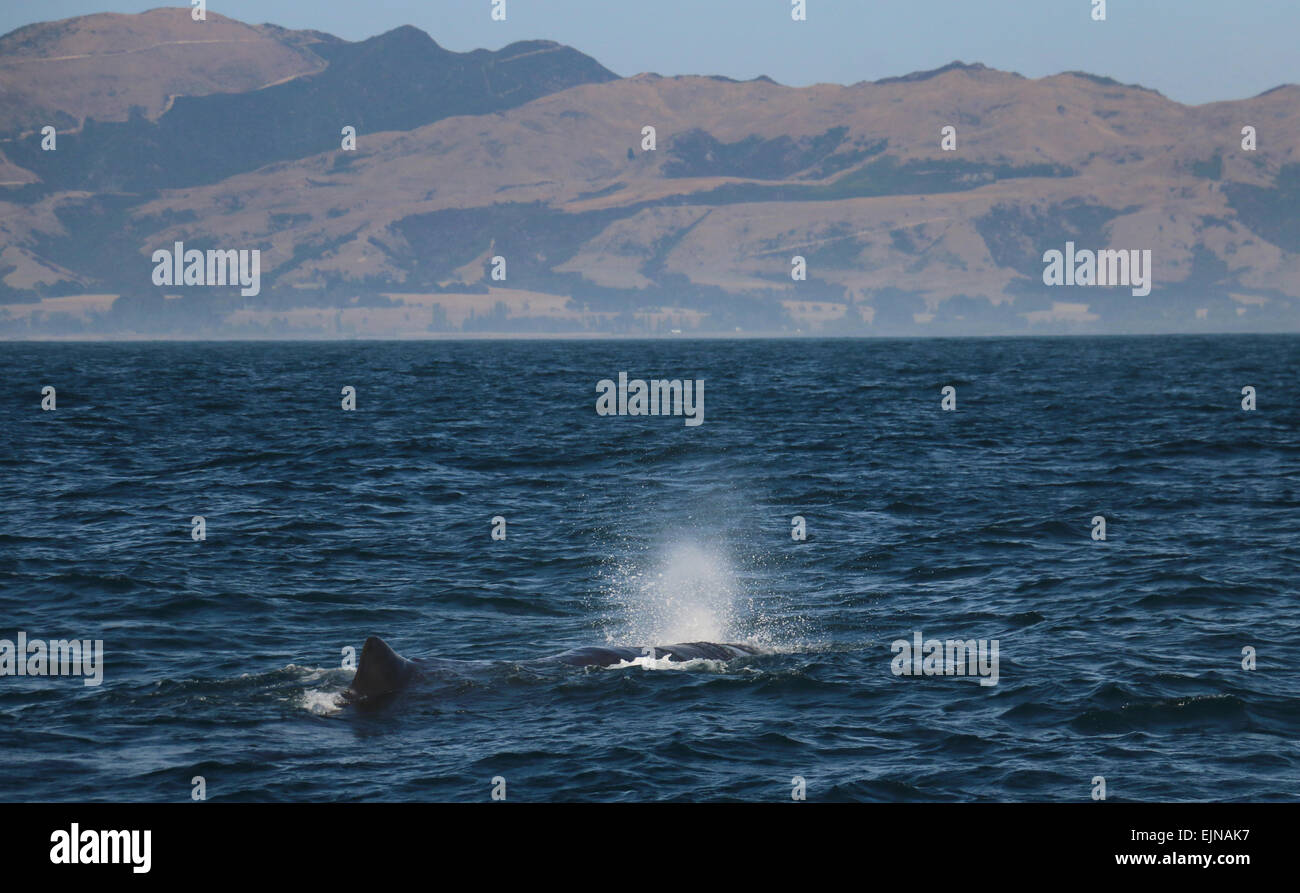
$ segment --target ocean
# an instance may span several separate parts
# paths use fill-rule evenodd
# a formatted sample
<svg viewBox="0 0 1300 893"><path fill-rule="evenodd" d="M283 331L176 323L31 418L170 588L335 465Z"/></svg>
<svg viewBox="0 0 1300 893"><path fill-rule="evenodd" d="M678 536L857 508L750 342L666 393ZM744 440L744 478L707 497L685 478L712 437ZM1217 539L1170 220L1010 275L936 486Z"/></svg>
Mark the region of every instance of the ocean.
<svg viewBox="0 0 1300 893"><path fill-rule="evenodd" d="M1197 336L1033 339L482 341L275 343L6 343L0 346L0 638L103 640L102 684L72 675L0 676L0 799L8 801L191 801L398 801L674 801L789 801L800 787L809 801L1090 801L1102 778L1108 800L1290 800L1300 796L1300 336ZM408 657L443 658L423 682L374 709L341 700L352 674L343 664L374 634ZM701 425L677 416L598 415L598 381L627 378L704 380ZM638 660L606 669L531 662L584 645L659 645L692 641L752 643L762 653L733 661ZM900 673L897 646L917 640L998 642L997 675ZM1255 388L1256 410L1242 410L1244 387ZM355 388L355 411L342 409L344 387ZM44 387L54 387L55 409L42 410Z"/></svg>

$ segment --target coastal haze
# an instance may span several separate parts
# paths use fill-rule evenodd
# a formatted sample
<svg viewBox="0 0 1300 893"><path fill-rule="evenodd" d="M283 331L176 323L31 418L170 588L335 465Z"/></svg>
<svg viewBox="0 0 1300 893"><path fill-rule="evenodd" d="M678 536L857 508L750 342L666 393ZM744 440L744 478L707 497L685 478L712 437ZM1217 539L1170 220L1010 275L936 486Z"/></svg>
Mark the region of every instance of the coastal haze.
<svg viewBox="0 0 1300 893"><path fill-rule="evenodd" d="M620 76L579 49L539 40L457 54L410 25L353 43L319 32L238 23L211 11L198 23L182 8L131 15L105 14L27 26L0 38L0 82L5 85L0 138L0 336L11 338L435 337L477 335L853 334L914 335L1300 331L1300 87L1285 84L1256 97L1189 107L1149 89L1081 71L1033 79L970 62L873 82L787 87L764 78L741 82L718 76ZM1150 251L1150 293L1123 286L1046 285L1046 251ZM157 283L155 251L258 251L259 286ZM55 150L41 149L45 124L58 131ZM355 151L342 148L346 126L356 128ZM655 149L645 149L645 127L654 127ZM1254 128L1256 149L1245 148L1245 127ZM791 276L801 257L807 278Z"/></svg>

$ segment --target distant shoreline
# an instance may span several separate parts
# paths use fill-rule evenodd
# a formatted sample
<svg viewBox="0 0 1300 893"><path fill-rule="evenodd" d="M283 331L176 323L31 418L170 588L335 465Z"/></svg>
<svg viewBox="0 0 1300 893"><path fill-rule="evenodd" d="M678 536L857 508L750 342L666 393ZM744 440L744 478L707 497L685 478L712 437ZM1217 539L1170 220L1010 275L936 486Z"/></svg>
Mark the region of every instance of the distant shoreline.
<svg viewBox="0 0 1300 893"><path fill-rule="evenodd" d="M1026 340L1135 339L1262 337L1289 338L1300 337L1300 330L1288 331L1139 332L1135 333L1039 333L944 335L887 335L858 334L846 335L774 333L696 333L675 335L582 333L561 334L545 333L433 333L396 337L381 336L340 338L322 337L211 337L142 335L117 337L49 336L26 338L0 337L0 344L39 343L88 344L187 343L201 344L216 343L390 343L452 341L476 342L515 341L591 342L600 341L831 341Z"/></svg>

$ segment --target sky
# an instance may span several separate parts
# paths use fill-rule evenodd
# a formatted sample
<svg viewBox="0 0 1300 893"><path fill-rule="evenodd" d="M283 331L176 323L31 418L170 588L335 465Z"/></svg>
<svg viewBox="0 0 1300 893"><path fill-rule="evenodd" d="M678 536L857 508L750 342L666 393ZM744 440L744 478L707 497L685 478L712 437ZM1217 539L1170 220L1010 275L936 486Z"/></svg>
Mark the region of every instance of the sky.
<svg viewBox="0 0 1300 893"><path fill-rule="evenodd" d="M506 22L491 21L492 0L209 0L208 9L238 20L325 31L353 41L408 24L421 28L448 50L496 49L519 39L552 39L575 47L622 76L651 70L663 75L714 74L746 79L765 74L784 84L851 83L936 68L957 60L1040 77L1076 69L1150 87L1177 101L1192 104L1249 97L1283 83L1300 83L1300 0L1106 0L1107 21L1092 21L1093 0L807 0L807 22L791 21L791 0L506 0ZM155 0L0 0L0 34L32 22L103 12L138 12L161 5Z"/></svg>

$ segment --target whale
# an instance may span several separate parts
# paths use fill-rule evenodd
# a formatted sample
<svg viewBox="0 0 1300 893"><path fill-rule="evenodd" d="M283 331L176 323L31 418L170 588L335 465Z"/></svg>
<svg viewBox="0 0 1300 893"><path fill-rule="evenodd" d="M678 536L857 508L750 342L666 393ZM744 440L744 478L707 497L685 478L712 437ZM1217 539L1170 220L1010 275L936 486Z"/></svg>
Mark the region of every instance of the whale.
<svg viewBox="0 0 1300 893"><path fill-rule="evenodd" d="M526 660L518 663L529 665L566 665L576 667L610 667L644 657L679 662L702 659L724 661L761 654L762 650L752 645L733 643L691 642L659 646L632 647L626 646L588 646L576 648L546 657ZM399 654L380 637L371 636L365 640L353 679L344 693L345 699L360 703L373 702L402 691L424 676L434 661L407 658ZM467 662L440 660L438 664Z"/></svg>

